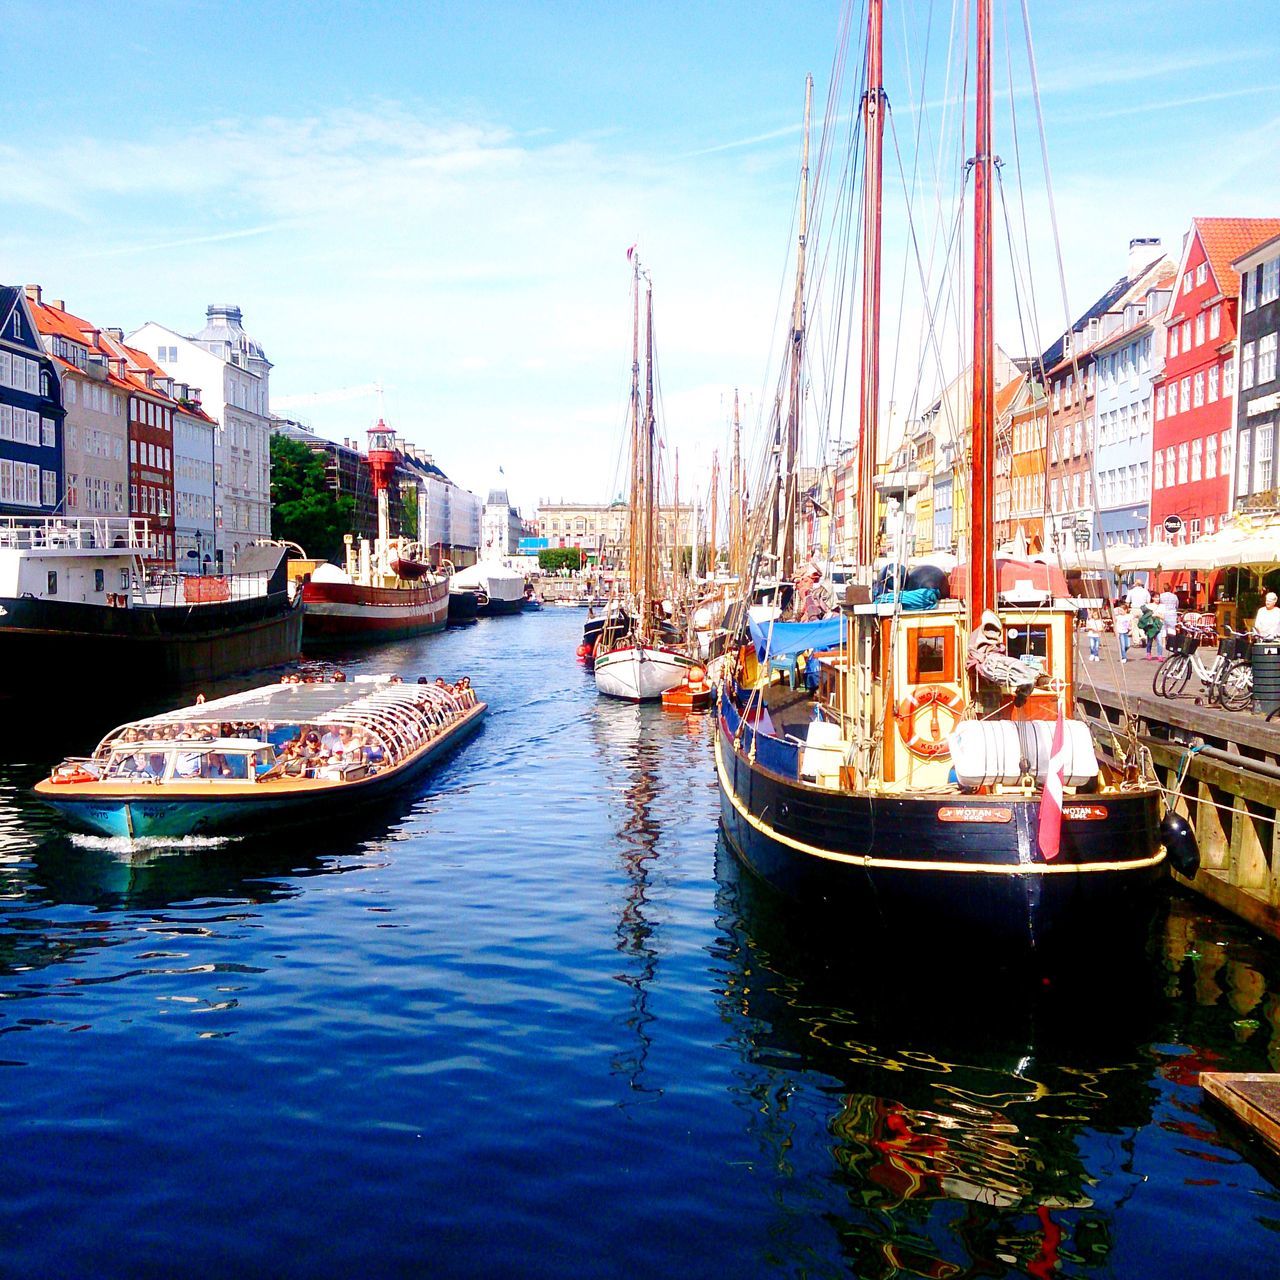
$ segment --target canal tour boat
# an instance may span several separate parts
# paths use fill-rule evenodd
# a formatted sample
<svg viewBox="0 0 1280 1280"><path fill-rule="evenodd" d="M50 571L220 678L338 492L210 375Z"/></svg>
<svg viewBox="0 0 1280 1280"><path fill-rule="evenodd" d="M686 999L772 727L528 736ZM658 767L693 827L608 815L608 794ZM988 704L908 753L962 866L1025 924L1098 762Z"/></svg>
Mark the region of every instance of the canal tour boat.
<svg viewBox="0 0 1280 1280"><path fill-rule="evenodd" d="M715 752L725 833L740 858L756 875L796 902L837 913L844 927L891 940L905 955L945 942L1008 961L1055 957L1079 962L1142 946L1168 865L1193 876L1199 859L1189 827L1173 812L1161 817L1164 799L1148 755L1130 731L1116 729L1102 759L1075 708L1075 605L1049 567L998 564L992 513L995 413L991 231L990 0L978 0L976 158L971 162L975 205L969 563L928 589L907 590L897 574L876 584L877 556L903 564L902 532L889 529L883 546L877 497L902 491L894 475L878 475L880 214L879 182L885 98L880 44L882 0L869 0L865 95L861 99L866 159L857 542L859 579L834 618L815 624L756 621L720 685ZM790 411L778 426L786 468L794 468L804 390L804 254L808 190L808 103L801 175L800 255L792 329ZM791 580L796 497L793 476L782 474L772 521L781 580Z"/></svg>
<svg viewBox="0 0 1280 1280"><path fill-rule="evenodd" d="M254 831L272 824L329 820L407 787L478 730L487 709L464 680L458 685L407 683L386 675L324 684L281 682L127 723L107 733L90 757L67 759L34 789L76 829L102 835L135 838Z"/></svg>

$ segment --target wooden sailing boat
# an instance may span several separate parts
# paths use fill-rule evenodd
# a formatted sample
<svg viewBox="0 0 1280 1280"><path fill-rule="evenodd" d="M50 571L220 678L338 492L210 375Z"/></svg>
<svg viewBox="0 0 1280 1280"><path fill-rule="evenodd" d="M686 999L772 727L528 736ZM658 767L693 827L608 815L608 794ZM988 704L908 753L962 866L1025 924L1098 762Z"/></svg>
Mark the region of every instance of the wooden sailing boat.
<svg viewBox="0 0 1280 1280"><path fill-rule="evenodd" d="M640 263L633 256L633 342L630 463L631 479L628 516L629 596L624 606L613 609L614 626L607 621L594 647L594 674L599 693L632 701L654 700L681 683L694 662L681 644L679 632L665 621L658 551L658 507L659 495L656 421L654 409L652 283L646 285L645 391L642 404L640 386L639 335Z"/></svg>
<svg viewBox="0 0 1280 1280"><path fill-rule="evenodd" d="M717 699L716 757L724 830L749 869L784 893L915 944L940 938L996 948L1004 958L1031 948L1045 958L1089 940L1094 953L1143 940L1169 851L1179 871L1193 873L1199 857L1181 819L1160 817L1161 791L1135 742L1102 760L1073 706L1075 613L1065 599L1014 604L997 581L991 509L994 419L991 223L990 0L978 0L974 250L972 433L972 547L969 568L952 582L966 600L940 599L931 606L908 611L897 591L849 605L818 627L778 624L752 630L755 647L744 649ZM885 98L881 48L882 0L869 0L863 123L865 151L859 549L866 587L879 543L875 495L878 402L881 158ZM791 458L800 396L793 390L785 453ZM794 521L792 490L779 503L784 520ZM803 341L798 302L792 342ZM781 666L791 676L783 685L770 677ZM783 553L793 544L783 528Z"/></svg>

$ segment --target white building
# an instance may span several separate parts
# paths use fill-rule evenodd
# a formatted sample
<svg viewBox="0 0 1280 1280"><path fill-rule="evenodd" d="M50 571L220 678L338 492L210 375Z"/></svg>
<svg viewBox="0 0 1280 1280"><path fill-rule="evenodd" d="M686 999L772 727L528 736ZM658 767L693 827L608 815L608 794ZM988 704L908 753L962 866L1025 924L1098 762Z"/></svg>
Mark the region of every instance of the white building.
<svg viewBox="0 0 1280 1280"><path fill-rule="evenodd" d="M176 382L173 394L183 408L174 415L173 446L175 505L175 548L177 569L192 572L211 571L216 562L216 503L215 490L217 423L202 409L200 389Z"/></svg>
<svg viewBox="0 0 1280 1280"><path fill-rule="evenodd" d="M432 456L416 445L401 441L404 458L402 468L412 472L418 486L419 518L419 540L437 556L448 558L459 568L475 563L482 543L482 504L475 494L455 484L436 464Z"/></svg>
<svg viewBox="0 0 1280 1280"><path fill-rule="evenodd" d="M270 537L270 469L269 376L272 367L261 346L244 331L240 307L210 304L204 329L188 337L151 321L129 336L129 343L151 355L176 381L204 389L203 409L219 423L215 435L216 544L215 557L218 567L233 568L238 552L258 538Z"/></svg>
<svg viewBox="0 0 1280 1280"><path fill-rule="evenodd" d="M501 488L490 489L483 511L481 535L482 539L482 558L500 560L516 552L522 533L522 521L518 510L510 506L507 490Z"/></svg>

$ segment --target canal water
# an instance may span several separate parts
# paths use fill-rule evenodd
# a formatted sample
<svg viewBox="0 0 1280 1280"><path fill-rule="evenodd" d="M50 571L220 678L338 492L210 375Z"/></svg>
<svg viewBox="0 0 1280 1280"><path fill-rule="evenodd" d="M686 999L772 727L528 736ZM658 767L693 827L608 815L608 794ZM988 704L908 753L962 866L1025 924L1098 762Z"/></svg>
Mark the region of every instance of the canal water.
<svg viewBox="0 0 1280 1280"><path fill-rule="evenodd" d="M85 749L104 728L92 710L9 727L0 771L0 1274L19 1276L924 1276L1274 1277L1280 1236L1280 1195L1253 1151L1202 1107L1199 1069L1280 1069L1280 959L1240 927L1175 898L1142 972L1104 975L1087 996L968 967L962 954L921 973L894 955L860 956L856 939L809 928L750 883L719 839L708 722L602 701L572 655L582 612L549 609L351 657L346 669L470 676L492 708L485 730L398 808L270 838L135 848L65 835L28 789L63 749Z"/></svg>

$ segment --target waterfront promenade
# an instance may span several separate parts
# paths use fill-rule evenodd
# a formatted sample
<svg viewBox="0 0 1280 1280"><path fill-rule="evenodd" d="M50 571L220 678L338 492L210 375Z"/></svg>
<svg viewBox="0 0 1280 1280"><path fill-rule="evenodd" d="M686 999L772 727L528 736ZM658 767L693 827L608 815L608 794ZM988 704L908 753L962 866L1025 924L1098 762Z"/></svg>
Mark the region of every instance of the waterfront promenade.
<svg viewBox="0 0 1280 1280"><path fill-rule="evenodd" d="M1129 662L1120 664L1115 636L1103 637L1101 661L1091 662L1082 638L1077 665L1077 702L1094 729L1101 750L1122 753L1128 742L1130 727L1150 754L1160 778L1196 831L1203 864L1190 887L1274 938L1280 938L1280 843L1276 836L1280 794L1280 724L1248 711L1231 712L1196 701L1201 686L1194 676L1183 696L1172 699L1155 696L1151 683L1159 665L1131 648Z"/></svg>

